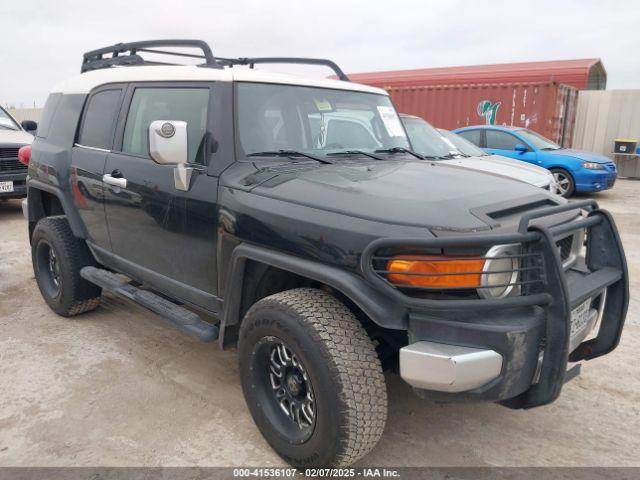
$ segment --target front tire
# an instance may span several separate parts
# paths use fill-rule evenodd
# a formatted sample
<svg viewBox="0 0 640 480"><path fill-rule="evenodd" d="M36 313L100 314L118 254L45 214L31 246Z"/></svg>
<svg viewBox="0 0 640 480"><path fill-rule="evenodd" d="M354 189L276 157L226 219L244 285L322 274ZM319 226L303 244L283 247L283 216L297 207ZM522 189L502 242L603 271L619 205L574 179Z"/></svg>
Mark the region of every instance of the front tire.
<svg viewBox="0 0 640 480"><path fill-rule="evenodd" d="M100 302L101 288L80 277L80 268L97 265L84 241L74 236L65 217L61 216L43 218L37 223L32 236L32 260L36 281L43 297L52 310L62 316L69 317L95 309Z"/></svg>
<svg viewBox="0 0 640 480"><path fill-rule="evenodd" d="M555 168L550 170L553 175L557 185L558 192L562 197L567 198L571 196L575 191L575 182L573 176L567 171L563 169L559 168Z"/></svg>
<svg viewBox="0 0 640 480"><path fill-rule="evenodd" d="M373 344L356 318L343 303L324 291L307 288L282 292L260 300L250 309L241 325L238 349L242 385L245 398L254 420L266 440L281 457L296 468L348 466L371 451L382 435L387 416L387 397L383 373Z"/></svg>

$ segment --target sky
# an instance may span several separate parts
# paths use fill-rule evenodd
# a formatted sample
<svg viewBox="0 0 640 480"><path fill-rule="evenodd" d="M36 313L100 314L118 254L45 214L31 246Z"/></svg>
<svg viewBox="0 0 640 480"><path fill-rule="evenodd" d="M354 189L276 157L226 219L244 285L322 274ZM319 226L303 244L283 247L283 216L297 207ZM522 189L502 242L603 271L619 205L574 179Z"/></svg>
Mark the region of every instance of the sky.
<svg viewBox="0 0 640 480"><path fill-rule="evenodd" d="M106 0L0 0L0 38L5 39L0 48L0 105L22 108L42 106L50 89L60 81L79 73L82 55L86 51L120 42L165 38L193 38L206 40L218 56L297 56L330 58L338 63L346 73L493 63L601 57L608 74L608 89L640 89L640 62L638 58L640 18L640 1L547 0L527 1L481 0L358 1L338 0ZM327 75L314 70L310 75Z"/></svg>

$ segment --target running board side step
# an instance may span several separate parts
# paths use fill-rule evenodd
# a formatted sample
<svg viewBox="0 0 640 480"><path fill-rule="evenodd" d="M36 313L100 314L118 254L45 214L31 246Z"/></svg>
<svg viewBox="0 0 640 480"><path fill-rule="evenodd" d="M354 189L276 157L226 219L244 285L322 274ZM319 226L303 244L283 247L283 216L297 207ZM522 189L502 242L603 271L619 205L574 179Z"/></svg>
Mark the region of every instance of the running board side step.
<svg viewBox="0 0 640 480"><path fill-rule="evenodd" d="M81 269L80 274L82 278L106 290L124 297L155 313L171 323L184 332L205 342L217 340L219 333L219 328L203 320L195 313L160 296L152 292L141 289L123 280L113 273L104 269L88 266Z"/></svg>

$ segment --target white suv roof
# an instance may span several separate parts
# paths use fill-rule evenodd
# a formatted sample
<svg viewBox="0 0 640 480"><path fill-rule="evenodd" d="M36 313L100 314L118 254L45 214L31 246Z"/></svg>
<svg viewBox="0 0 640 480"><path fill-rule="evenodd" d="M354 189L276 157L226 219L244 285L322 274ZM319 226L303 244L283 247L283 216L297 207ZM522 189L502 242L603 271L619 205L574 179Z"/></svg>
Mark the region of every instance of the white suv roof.
<svg viewBox="0 0 640 480"><path fill-rule="evenodd" d="M239 81L268 83L305 86L363 92L387 95L387 92L381 89L360 84L326 78L320 79L239 67L221 69L196 66L119 66L90 71L75 76L55 86L52 93L81 94L89 93L93 88L110 83L150 81L224 81L228 82Z"/></svg>

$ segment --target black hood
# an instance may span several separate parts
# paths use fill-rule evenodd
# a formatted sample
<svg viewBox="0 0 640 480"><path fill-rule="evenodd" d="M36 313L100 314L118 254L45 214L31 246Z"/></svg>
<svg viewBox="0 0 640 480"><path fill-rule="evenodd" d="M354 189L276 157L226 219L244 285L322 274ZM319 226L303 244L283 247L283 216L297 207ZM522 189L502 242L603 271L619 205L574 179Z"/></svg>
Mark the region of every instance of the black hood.
<svg viewBox="0 0 640 480"><path fill-rule="evenodd" d="M560 202L557 197L539 188L500 176L436 162L396 159L387 161L356 162L348 161L332 165L269 168L256 175L248 182L254 184L253 193L314 208L341 213L345 215L387 223L411 226L425 227L435 230L468 231L487 230L498 225L492 221L491 209L500 210L500 205L522 204L523 199L530 203L552 205Z"/></svg>

